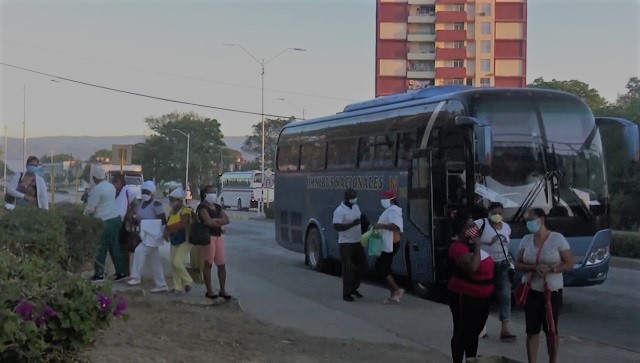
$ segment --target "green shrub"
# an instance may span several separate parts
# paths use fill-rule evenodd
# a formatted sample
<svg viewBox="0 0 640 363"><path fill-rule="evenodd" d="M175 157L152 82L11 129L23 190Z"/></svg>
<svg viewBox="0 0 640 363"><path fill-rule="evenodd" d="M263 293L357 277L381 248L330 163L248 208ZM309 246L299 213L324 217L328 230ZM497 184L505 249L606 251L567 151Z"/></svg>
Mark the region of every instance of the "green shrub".
<svg viewBox="0 0 640 363"><path fill-rule="evenodd" d="M269 205L265 204L264 206L264 210L266 218L269 219L274 219L274 203L270 203Z"/></svg>
<svg viewBox="0 0 640 363"><path fill-rule="evenodd" d="M125 317L126 302L122 296L113 296L110 291L110 286L98 287L79 276L66 271L37 257L17 256L5 250L0 252L0 324L3 328L0 332L0 362L31 362L35 361L62 362L72 361L75 353L94 340L97 332L101 329L106 328L114 318Z"/></svg>
<svg viewBox="0 0 640 363"><path fill-rule="evenodd" d="M19 256L32 256L39 257L51 263L65 266L67 262L67 257L68 245L65 236L65 226L62 220L57 216L49 211L29 206L23 206L4 214L0 222L0 249L7 249L15 254Z"/></svg>
<svg viewBox="0 0 640 363"><path fill-rule="evenodd" d="M613 231L613 240L611 246L611 254L615 256L633 258L640 258L640 233L635 232Z"/></svg>
<svg viewBox="0 0 640 363"><path fill-rule="evenodd" d="M67 258L65 267L73 271L80 271L88 261L92 261L95 255L100 236L104 228L104 221L93 217L83 215L84 206L68 203L60 203L55 206L53 213L63 220L65 227L65 236L67 243Z"/></svg>

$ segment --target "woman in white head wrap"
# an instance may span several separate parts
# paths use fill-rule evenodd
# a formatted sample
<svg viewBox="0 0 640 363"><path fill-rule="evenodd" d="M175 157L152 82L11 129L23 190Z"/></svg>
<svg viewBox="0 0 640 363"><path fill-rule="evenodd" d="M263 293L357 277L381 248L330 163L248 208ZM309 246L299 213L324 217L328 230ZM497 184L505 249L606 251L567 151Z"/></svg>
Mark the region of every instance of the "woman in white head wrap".
<svg viewBox="0 0 640 363"><path fill-rule="evenodd" d="M140 223L140 235L142 242L135 248L133 265L131 271L131 279L128 283L131 285L137 285L141 283L141 274L147 259L149 259L153 276L156 286L149 291L154 292L163 292L170 291L165 281L161 260L159 254L159 247L164 244L163 234L166 223L166 217L163 205L160 201L154 199L154 194L156 191L156 185L151 181L146 181L141 185L142 195L142 202L138 206L135 217Z"/></svg>
<svg viewBox="0 0 640 363"><path fill-rule="evenodd" d="M183 201L186 197L186 193L181 188L177 188L169 194L170 208L169 215L165 231L165 235L170 242L170 263L172 270L172 276L173 284L171 293L176 295L181 294L183 290L186 293L190 292L193 281L185 266L185 259L193 246L187 241L187 229L191 223L192 210L183 204Z"/></svg>

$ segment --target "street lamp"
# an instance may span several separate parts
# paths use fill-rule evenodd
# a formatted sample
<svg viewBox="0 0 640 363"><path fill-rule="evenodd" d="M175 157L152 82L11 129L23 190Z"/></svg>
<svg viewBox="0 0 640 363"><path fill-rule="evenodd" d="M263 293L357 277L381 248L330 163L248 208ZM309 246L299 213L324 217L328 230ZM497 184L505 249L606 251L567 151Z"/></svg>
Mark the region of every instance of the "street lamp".
<svg viewBox="0 0 640 363"><path fill-rule="evenodd" d="M276 100L284 101L288 102L290 104L300 111L301 111L302 115L302 120L306 120L305 119L306 110L303 108L301 108L295 104L295 103L288 99L284 98L279 98Z"/></svg>
<svg viewBox="0 0 640 363"><path fill-rule="evenodd" d="M23 168L26 168L26 113L26 91L27 87L25 84L23 87L23 164ZM28 86L31 87L41 83L45 81L39 81ZM49 79L50 82L60 83L60 81L53 79Z"/></svg>
<svg viewBox="0 0 640 363"><path fill-rule="evenodd" d="M297 51L306 51L306 49L300 48L286 48L281 51L271 58L265 61L264 58L260 59L256 57L242 46L238 44L229 43L225 43L224 46L232 46L240 48L255 61L260 65L261 69L261 112L262 134L261 161L261 172L262 176L261 191L261 195L258 206L258 216L263 217L265 216L264 211L264 184L265 162L265 129L264 106L264 82L265 66L277 58L288 50Z"/></svg>
<svg viewBox="0 0 640 363"><path fill-rule="evenodd" d="M185 199L189 199L190 194L189 179L188 180L189 174L189 167L190 145L190 134L177 129L173 129L172 132L177 132L187 137L187 142L186 161L185 182Z"/></svg>

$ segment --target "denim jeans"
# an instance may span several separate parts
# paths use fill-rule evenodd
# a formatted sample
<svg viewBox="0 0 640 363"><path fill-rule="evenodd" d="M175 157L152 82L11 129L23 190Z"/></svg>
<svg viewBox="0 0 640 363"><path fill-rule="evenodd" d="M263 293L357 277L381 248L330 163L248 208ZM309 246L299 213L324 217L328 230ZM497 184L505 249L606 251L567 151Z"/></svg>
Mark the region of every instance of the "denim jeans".
<svg viewBox="0 0 640 363"><path fill-rule="evenodd" d="M511 315L511 282L509 279L509 264L507 260L505 260L494 263L495 290L494 291L497 297L499 312L499 317L500 321L509 320Z"/></svg>

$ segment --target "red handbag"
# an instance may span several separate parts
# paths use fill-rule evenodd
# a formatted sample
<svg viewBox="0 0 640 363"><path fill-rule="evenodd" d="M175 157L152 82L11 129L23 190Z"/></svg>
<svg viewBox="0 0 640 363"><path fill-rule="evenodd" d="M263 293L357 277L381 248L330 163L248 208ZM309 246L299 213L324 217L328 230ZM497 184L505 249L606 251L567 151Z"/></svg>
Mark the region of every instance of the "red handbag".
<svg viewBox="0 0 640 363"><path fill-rule="evenodd" d="M515 302L518 307L522 307L525 305L533 276L533 272L530 272L527 282L523 283L521 282L514 290ZM544 242L538 252L536 258L535 264L537 265L539 262L540 254L544 246Z"/></svg>

